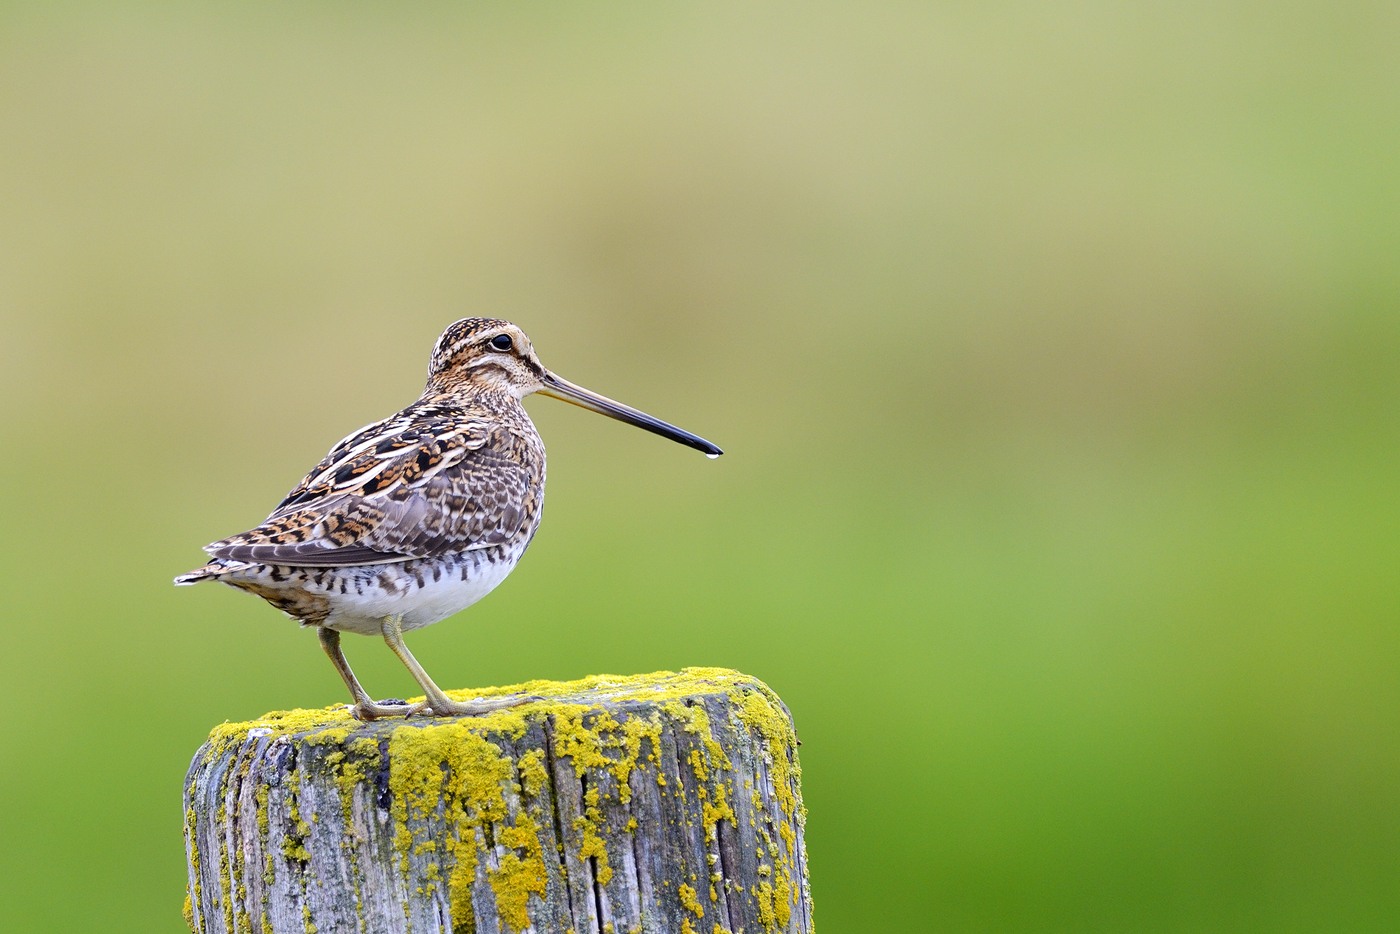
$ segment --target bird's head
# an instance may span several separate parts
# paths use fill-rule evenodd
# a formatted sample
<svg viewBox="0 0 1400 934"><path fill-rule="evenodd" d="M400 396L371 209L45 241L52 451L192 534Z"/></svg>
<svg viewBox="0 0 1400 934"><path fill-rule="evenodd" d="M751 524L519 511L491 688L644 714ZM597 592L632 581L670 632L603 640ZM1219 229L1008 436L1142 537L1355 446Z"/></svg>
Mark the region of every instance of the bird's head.
<svg viewBox="0 0 1400 934"><path fill-rule="evenodd" d="M507 395L517 400L538 392L617 419L702 451L713 458L723 452L718 447L700 437L563 379L543 366L524 332L509 321L487 318L465 318L450 325L438 340L431 357L427 384L429 392Z"/></svg>
<svg viewBox="0 0 1400 934"><path fill-rule="evenodd" d="M520 328L507 321L488 318L465 318L450 325L436 342L429 364L428 389L446 392L499 393L520 399L541 389L548 374L536 355L528 338Z"/></svg>

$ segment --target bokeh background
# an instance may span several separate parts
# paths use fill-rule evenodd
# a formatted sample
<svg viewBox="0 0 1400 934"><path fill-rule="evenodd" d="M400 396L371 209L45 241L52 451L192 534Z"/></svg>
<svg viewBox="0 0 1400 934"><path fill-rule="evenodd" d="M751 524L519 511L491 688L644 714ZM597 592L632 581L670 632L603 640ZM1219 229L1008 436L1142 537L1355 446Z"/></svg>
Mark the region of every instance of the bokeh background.
<svg viewBox="0 0 1400 934"><path fill-rule="evenodd" d="M789 701L800 726L816 921L824 931L1393 931L1400 915L1400 492L1400 63L1395 3L1000 4L8 4L0 12L0 364L4 596L0 636L0 926L9 931L180 932L184 879L179 793L185 765L211 725L283 707L339 703L344 690L313 639L254 598L221 588L172 589L206 542L254 524L341 435L415 398L433 339L455 317L485 313L517 320L560 374L711 437L729 451L719 462L546 398L530 405L551 452L550 506L531 555L491 599L411 640L430 670L451 687L718 664L762 676ZM349 657L380 697L409 691L408 677L378 642L356 640Z"/></svg>

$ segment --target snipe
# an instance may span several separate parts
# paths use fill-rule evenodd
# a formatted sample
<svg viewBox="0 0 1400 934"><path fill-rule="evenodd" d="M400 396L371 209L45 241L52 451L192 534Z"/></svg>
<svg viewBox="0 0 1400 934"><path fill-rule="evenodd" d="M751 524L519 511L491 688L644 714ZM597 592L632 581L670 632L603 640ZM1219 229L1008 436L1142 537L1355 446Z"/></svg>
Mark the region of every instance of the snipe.
<svg viewBox="0 0 1400 934"><path fill-rule="evenodd" d="M545 449L520 400L536 391L615 418L718 457L720 449L704 439L562 379L542 366L527 336L516 325L497 319L467 318L448 326L433 349L426 388L419 399L391 417L366 426L335 445L258 527L208 545L209 563L174 579L180 585L213 579L254 593L303 624L317 629L323 647L352 694L354 716L364 719L429 712L436 715L476 715L529 700L513 696L455 703L434 683L404 644L403 632L436 623L475 603L497 586L517 564L539 525L545 484ZM361 686L339 647L341 632L381 635L426 693L420 704L375 703Z"/></svg>

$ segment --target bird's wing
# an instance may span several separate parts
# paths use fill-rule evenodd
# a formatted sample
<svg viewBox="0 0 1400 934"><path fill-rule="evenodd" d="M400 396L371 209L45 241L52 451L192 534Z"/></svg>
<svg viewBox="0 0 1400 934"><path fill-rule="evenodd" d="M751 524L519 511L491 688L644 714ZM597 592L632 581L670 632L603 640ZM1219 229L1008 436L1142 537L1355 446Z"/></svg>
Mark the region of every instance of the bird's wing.
<svg viewBox="0 0 1400 934"><path fill-rule="evenodd" d="M519 530L536 502L530 492L531 472L524 460L524 441L491 421L408 412L369 426L341 441L289 494L261 526L214 543L204 549L213 557L244 562L293 566L341 566L391 563L483 548L509 541Z"/></svg>

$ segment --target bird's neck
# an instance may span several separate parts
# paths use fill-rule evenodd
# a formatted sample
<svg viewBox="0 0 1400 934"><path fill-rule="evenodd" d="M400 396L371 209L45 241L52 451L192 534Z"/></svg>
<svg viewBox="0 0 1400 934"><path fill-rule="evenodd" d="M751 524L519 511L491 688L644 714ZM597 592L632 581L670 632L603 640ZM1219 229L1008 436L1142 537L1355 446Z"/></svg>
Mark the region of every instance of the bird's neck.
<svg viewBox="0 0 1400 934"><path fill-rule="evenodd" d="M518 399L507 393L458 388L442 389L429 386L418 401L418 405L458 411L467 414L484 414L507 415L523 412L523 407Z"/></svg>

